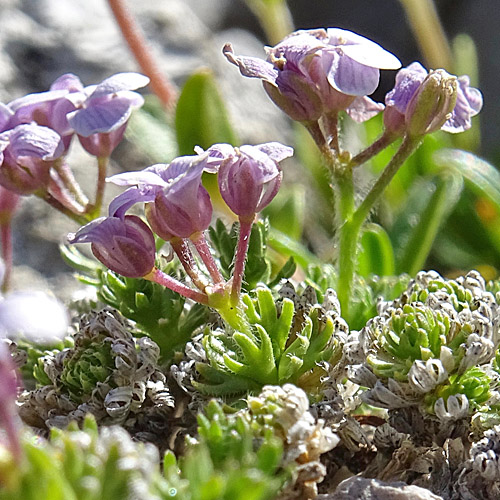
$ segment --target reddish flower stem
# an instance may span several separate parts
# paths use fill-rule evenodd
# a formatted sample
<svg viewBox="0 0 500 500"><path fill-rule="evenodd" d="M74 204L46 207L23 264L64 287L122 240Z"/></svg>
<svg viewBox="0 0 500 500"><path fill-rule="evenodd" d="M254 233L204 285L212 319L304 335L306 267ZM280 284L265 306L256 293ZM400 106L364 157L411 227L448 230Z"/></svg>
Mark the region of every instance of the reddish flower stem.
<svg viewBox="0 0 500 500"><path fill-rule="evenodd" d="M147 43L142 31L130 11L126 6L125 0L107 0L120 29L129 47L141 69L150 79L150 84L151 88L161 101L165 108L169 109L173 108L177 96L177 92L173 84L169 82L159 67L152 55L151 50Z"/></svg>
<svg viewBox="0 0 500 500"><path fill-rule="evenodd" d="M253 218L249 219L242 219L241 216L239 220L240 228L237 248L236 250L235 263L233 273L233 278L231 294L231 299L233 304L238 303L243 279L245 262L248 250L251 231L253 223Z"/></svg>
<svg viewBox="0 0 500 500"><path fill-rule="evenodd" d="M56 171L67 190L73 195L77 203L84 207L88 204L89 201L87 197L76 180L74 176L72 171L64 161L63 159L57 159L54 163L54 170Z"/></svg>
<svg viewBox="0 0 500 500"><path fill-rule="evenodd" d="M0 224L0 235L2 247L2 256L5 266L4 278L1 287L2 292L4 293L9 290L10 286L11 277L13 262L13 255L12 236L11 225L10 220Z"/></svg>
<svg viewBox="0 0 500 500"><path fill-rule="evenodd" d="M202 304L208 305L208 296L204 293L199 292L188 287L157 268L153 268L151 272L142 278L155 282L172 290L187 298Z"/></svg>
<svg viewBox="0 0 500 500"><path fill-rule="evenodd" d="M52 195L48 192L37 192L33 194L42 199L54 208L76 222L80 225L84 225L89 221L86 216L75 213L63 204Z"/></svg>
<svg viewBox="0 0 500 500"><path fill-rule="evenodd" d="M195 268L195 262L193 256L189 247L185 240L174 238L176 239L171 240L170 243L174 251L178 257L186 273L191 279L193 283L200 291L204 292L207 285L207 283L200 277Z"/></svg>
<svg viewBox="0 0 500 500"><path fill-rule="evenodd" d="M224 283L224 279L211 253L210 249L208 245L205 237L203 233L199 232L194 234L190 238L207 269L211 277L215 284L219 284Z"/></svg>

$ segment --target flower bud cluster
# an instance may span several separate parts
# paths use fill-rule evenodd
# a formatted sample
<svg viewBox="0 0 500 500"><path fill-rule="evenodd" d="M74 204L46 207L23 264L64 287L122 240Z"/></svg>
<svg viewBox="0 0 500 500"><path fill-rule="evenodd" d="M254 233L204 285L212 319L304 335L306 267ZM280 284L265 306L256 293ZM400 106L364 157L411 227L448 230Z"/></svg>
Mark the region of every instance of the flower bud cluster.
<svg viewBox="0 0 500 500"><path fill-rule="evenodd" d="M307 124L344 111L357 122L366 121L384 109L384 105L373 101L367 96L373 93L379 84L379 69L399 69L401 65L398 59L377 44L355 33L337 28L302 30L294 32L274 47L266 47L267 60L235 55L232 45L226 43L223 52L228 61L237 66L243 76L260 79L272 101L293 119ZM471 127L471 118L480 112L482 105L482 96L479 90L471 87L468 76L455 77L442 69L428 71L417 61L397 73L394 88L386 95L384 117L386 133L393 138L407 134L412 137L420 137L440 129L453 133L463 132Z"/></svg>
<svg viewBox="0 0 500 500"><path fill-rule="evenodd" d="M363 397L372 404L390 409L419 405L443 420L463 418L471 410L486 405L494 395L492 364L499 341L499 309L493 295L487 291L482 277L475 271L454 280L446 280L433 271L419 273L400 297L391 302L379 303L379 315L374 318L359 332L352 332L345 346L345 353L352 365L349 371L352 380L370 388Z"/></svg>

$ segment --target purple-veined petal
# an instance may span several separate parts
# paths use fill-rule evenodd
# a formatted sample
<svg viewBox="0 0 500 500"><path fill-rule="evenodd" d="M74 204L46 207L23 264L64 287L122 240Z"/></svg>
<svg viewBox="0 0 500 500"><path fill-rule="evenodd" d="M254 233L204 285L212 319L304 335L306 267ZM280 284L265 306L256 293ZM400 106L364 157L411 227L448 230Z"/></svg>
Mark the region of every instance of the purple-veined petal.
<svg viewBox="0 0 500 500"><path fill-rule="evenodd" d="M93 99L116 93L122 91L132 91L144 87L149 84L149 78L141 74L133 72L126 72L113 75L96 86L90 97Z"/></svg>
<svg viewBox="0 0 500 500"><path fill-rule="evenodd" d="M374 92L378 86L380 74L378 69L363 65L348 57L335 53L330 67L327 71L327 78L332 87L340 92L350 95L354 95L359 96L368 95Z"/></svg>
<svg viewBox="0 0 500 500"><path fill-rule="evenodd" d="M419 62L413 62L413 63L399 71L396 76L394 88L386 95L385 102L387 106L394 106L400 113L404 114L411 99L427 76L428 72Z"/></svg>
<svg viewBox="0 0 500 500"><path fill-rule="evenodd" d="M9 103L9 108L15 112L21 108L37 105L41 103L49 102L58 99L65 97L68 91L64 90L53 90L45 92L30 94L14 100Z"/></svg>
<svg viewBox="0 0 500 500"><path fill-rule="evenodd" d="M253 57L235 56L234 51L231 44L226 44L223 49L223 53L228 60L230 62L238 67L242 75L253 78L259 78L275 86L276 86L276 79L278 75L278 72L272 64L261 59Z"/></svg>
<svg viewBox="0 0 500 500"><path fill-rule="evenodd" d="M143 170L141 171L127 172L114 175L106 179L106 182L109 182L119 186L130 186L144 184L153 186L166 187L167 183L162 178L162 177L153 171L149 170ZM164 165L165 169L168 165Z"/></svg>
<svg viewBox="0 0 500 500"><path fill-rule="evenodd" d="M111 233L118 234L122 233L125 234L123 227L120 223L119 219L112 217L101 217L96 219L95 219L79 229L76 233L69 233L67 237L68 242L72 244L79 243L104 243L109 237Z"/></svg>
<svg viewBox="0 0 500 500"><path fill-rule="evenodd" d="M86 137L96 133L108 133L117 129L127 121L132 111L130 100L128 97L115 97L110 99L94 100L85 108L76 110L68 115L68 121L77 134Z"/></svg>
<svg viewBox="0 0 500 500"><path fill-rule="evenodd" d="M84 87L80 80L76 75L69 73L62 75L54 81L50 88L51 91L60 90L65 90L71 92L79 92L83 91Z"/></svg>
<svg viewBox="0 0 500 500"><path fill-rule="evenodd" d="M13 158L26 157L30 157L39 158L43 160L52 160L60 156L63 152L63 146L60 135L48 127L39 126L35 124L22 124L0 135L0 142L6 137L8 137L9 143L8 149Z"/></svg>
<svg viewBox="0 0 500 500"><path fill-rule="evenodd" d="M153 201L161 188L154 186L146 186L142 185L139 187L135 186L128 189L113 199L109 205L108 212L110 217L116 217L122 219L129 208L138 203L144 202L144 203Z"/></svg>
<svg viewBox="0 0 500 500"><path fill-rule="evenodd" d="M253 168L251 169L252 175L252 181L257 184L262 184L270 181L278 175L280 171L277 163L273 160L264 152L254 146L244 145L239 148L242 154L248 157L250 163Z"/></svg>
<svg viewBox="0 0 500 500"><path fill-rule="evenodd" d="M42 292L33 292L19 291L10 294L0 302L0 326L9 337L22 336L36 342L51 342L61 338L66 334L69 323L67 311L58 300Z"/></svg>
<svg viewBox="0 0 500 500"><path fill-rule="evenodd" d="M0 132L4 131L9 121L13 115L14 114L10 107L0 102Z"/></svg>
<svg viewBox="0 0 500 500"><path fill-rule="evenodd" d="M313 36L308 31L298 31L292 36L286 38L273 48L265 48L270 62L284 58L284 63L288 66L290 65L297 68L301 68L302 61L310 55L315 53L319 50L326 47L325 42Z"/></svg>
<svg viewBox="0 0 500 500"><path fill-rule="evenodd" d="M376 116L379 112L383 111L385 106L381 103L378 103L366 96L357 96L351 104L346 110L347 114L355 121L358 123L361 123L368 120L374 116Z"/></svg>
<svg viewBox="0 0 500 500"><path fill-rule="evenodd" d="M254 146L259 150L266 154L274 161L279 162L289 157L293 156L294 152L293 148L282 144L277 142L270 142Z"/></svg>
<svg viewBox="0 0 500 500"><path fill-rule="evenodd" d="M362 36L349 31L337 28L330 28L327 30L330 45L340 48L345 55L359 63L373 68L384 69L397 69L401 67L401 63L397 57L384 49L376 43Z"/></svg>
<svg viewBox="0 0 500 500"><path fill-rule="evenodd" d="M483 97L481 92L477 89L469 86L470 82L469 77L465 75L458 77L459 87L464 96L467 101L470 108L473 116L477 115L481 111L483 104Z"/></svg>

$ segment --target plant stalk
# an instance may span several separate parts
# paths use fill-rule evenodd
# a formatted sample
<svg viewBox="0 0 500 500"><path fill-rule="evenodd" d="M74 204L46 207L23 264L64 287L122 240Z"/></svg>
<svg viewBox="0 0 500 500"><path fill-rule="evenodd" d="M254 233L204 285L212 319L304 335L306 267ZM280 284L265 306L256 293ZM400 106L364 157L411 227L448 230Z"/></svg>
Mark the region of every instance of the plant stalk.
<svg viewBox="0 0 500 500"><path fill-rule="evenodd" d="M174 86L166 77L154 58L142 31L127 6L125 0L107 0L120 29L130 49L141 69L150 79L150 85L152 89L167 110L173 109L177 96L177 92Z"/></svg>
<svg viewBox="0 0 500 500"><path fill-rule="evenodd" d="M207 294L194 290L188 287L165 273L159 269L155 267L152 271L143 277L145 279L157 283L170 289L189 299L208 306L208 298Z"/></svg>
<svg viewBox="0 0 500 500"><path fill-rule="evenodd" d="M406 136L400 147L377 180L367 195L358 208L354 210L349 218L345 219L343 224L340 228L339 245L338 272L338 280L337 293L341 306L343 316L347 318L349 314L350 299L352 290L352 284L355 272L357 249L361 228L373 207L406 159L417 149L421 142L421 137L418 138Z"/></svg>

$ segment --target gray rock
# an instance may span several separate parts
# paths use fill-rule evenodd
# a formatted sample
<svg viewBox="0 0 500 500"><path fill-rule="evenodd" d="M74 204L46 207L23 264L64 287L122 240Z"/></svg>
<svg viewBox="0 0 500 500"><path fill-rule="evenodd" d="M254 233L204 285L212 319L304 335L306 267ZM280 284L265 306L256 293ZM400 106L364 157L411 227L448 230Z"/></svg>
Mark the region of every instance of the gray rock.
<svg viewBox="0 0 500 500"><path fill-rule="evenodd" d="M355 476L341 482L333 494L319 495L315 500L444 500L441 496L434 495L433 493L426 489L400 482L388 483L375 479L369 479Z"/></svg>

